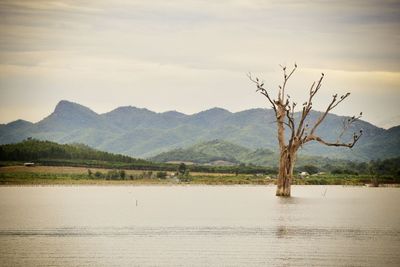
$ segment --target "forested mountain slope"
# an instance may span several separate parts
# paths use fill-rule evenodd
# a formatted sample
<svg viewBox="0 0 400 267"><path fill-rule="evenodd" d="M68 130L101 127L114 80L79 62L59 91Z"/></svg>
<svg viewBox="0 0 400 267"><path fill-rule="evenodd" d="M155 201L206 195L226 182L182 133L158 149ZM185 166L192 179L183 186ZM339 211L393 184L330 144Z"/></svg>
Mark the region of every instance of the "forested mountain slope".
<svg viewBox="0 0 400 267"><path fill-rule="evenodd" d="M173 111L158 113L149 110L129 106L121 107L104 114L98 114L88 108L78 104L67 101L61 101L50 115L37 123L32 123L20 120L0 126L0 143L5 144L18 142L30 137L43 140L49 140L61 143L82 143L101 150L143 158L154 156L160 153L179 148L187 148L196 144L217 139L226 141L252 150L261 149L277 150L276 134L273 111L269 109L252 109L234 113L220 108L215 108L190 115ZM325 147L318 144L310 144L304 147L301 154L324 156L334 158L358 160L363 161L373 159L400 156L400 132L398 126L388 130L380 128L362 120L355 123L345 138L351 138L352 132L363 129L364 135L353 149ZM335 141L341 128L344 117L330 114L318 130L318 134L331 141ZM311 112L310 123L319 116L320 112Z"/></svg>

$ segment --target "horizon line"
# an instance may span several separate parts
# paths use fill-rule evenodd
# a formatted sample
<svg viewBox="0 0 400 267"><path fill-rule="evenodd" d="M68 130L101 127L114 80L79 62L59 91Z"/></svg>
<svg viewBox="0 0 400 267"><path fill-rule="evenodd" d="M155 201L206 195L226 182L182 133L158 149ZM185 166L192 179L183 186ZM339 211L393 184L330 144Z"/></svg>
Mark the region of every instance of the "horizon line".
<svg viewBox="0 0 400 267"><path fill-rule="evenodd" d="M259 109L268 110L272 110L272 108L267 108L257 107L236 111L232 111L226 108L218 107L217 106L189 114L175 110L168 110L160 112L157 112L148 108L129 105L125 106L119 106L109 111L101 113L95 111L91 108L82 104L72 101L64 99L58 101L52 112L50 114L35 122L27 120L21 118L10 121L4 123L0 123L0 125L7 125L19 121L23 121L28 122L34 124L38 123L46 118L52 114L53 114L57 107L60 103L65 102L81 106L86 108L100 116L114 111L120 108L134 108L144 110L158 114L162 114L170 112L176 112L186 116L192 116L204 112L215 109L220 109L228 112L234 114L246 111ZM374 124L366 120L361 120L368 123L376 127L381 128L387 130L391 128L399 126L399 125L394 126L387 128L382 127ZM329 114L341 117L349 117L351 116L340 115L333 113L329 113ZM311 110L317 112L324 112L317 110ZM294 113L301 112L302 111L297 111Z"/></svg>

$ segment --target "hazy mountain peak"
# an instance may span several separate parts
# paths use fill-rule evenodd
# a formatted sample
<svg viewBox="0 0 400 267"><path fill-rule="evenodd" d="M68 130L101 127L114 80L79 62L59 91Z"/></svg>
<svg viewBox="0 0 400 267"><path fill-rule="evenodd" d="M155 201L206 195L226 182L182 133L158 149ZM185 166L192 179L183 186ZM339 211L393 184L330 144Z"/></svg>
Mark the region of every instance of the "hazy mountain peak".
<svg viewBox="0 0 400 267"><path fill-rule="evenodd" d="M25 120L19 119L14 121L13 121L7 124L6 125L6 126L13 127L17 127L26 126L33 125L33 123Z"/></svg>
<svg viewBox="0 0 400 267"><path fill-rule="evenodd" d="M104 115L111 114L121 114L138 113L145 113L154 114L156 113L152 111L147 109L148 108L139 108L134 106L130 106L131 105L127 106L122 106L115 109L111 111L104 114Z"/></svg>
<svg viewBox="0 0 400 267"><path fill-rule="evenodd" d="M213 107L215 108L208 109L195 114L193 115L200 114L212 114L210 115L215 114L231 114L231 112L225 109L218 107Z"/></svg>
<svg viewBox="0 0 400 267"><path fill-rule="evenodd" d="M80 105L73 102L65 100L62 100L58 102L56 106L54 111L56 111L54 112L60 111L71 106L78 105Z"/></svg>
<svg viewBox="0 0 400 267"><path fill-rule="evenodd" d="M227 110L222 108L215 107L213 108L196 113L190 116L192 117L203 121L207 121L210 122L224 118L232 114L231 112Z"/></svg>
<svg viewBox="0 0 400 267"><path fill-rule="evenodd" d="M37 130L39 130L47 132L52 131L68 133L73 131L79 129L90 127L97 127L101 128L101 123L99 120L99 115L95 112L88 108L82 105L72 102L65 100L61 100L56 106L54 112L36 124L38 126Z"/></svg>
<svg viewBox="0 0 400 267"><path fill-rule="evenodd" d="M179 112L175 110L171 110L173 111L168 111L160 113L163 115L174 117L183 117L187 116L186 114Z"/></svg>
<svg viewBox="0 0 400 267"><path fill-rule="evenodd" d="M82 105L72 102L65 100L61 100L56 106L54 112L52 113L61 115L62 113L63 115L70 114L74 114L78 112L81 113L89 113L98 115L96 113L90 109Z"/></svg>

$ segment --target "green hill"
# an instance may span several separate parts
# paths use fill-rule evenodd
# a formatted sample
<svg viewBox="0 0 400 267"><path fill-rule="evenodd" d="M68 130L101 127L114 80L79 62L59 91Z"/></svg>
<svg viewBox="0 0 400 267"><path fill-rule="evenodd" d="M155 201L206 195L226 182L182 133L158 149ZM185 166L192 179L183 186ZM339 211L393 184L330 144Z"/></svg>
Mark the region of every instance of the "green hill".
<svg viewBox="0 0 400 267"><path fill-rule="evenodd" d="M237 171L241 173L271 173L278 166L278 155L269 149L260 149L252 150L245 147L221 140L216 140L199 143L184 149L177 149L162 153L149 159L153 162L121 155L100 151L81 144L58 144L53 142L30 139L16 144L0 145L0 161L4 162L21 161L31 161L48 165L57 165L134 169L159 170L175 171L178 165L164 163L172 161L189 161L197 164L189 166L191 171L200 172L225 172L232 173ZM341 173L368 173L370 168L378 174L391 174L399 175L398 164L400 157L381 161L375 161L368 164L364 162L354 162L346 160L335 160L322 157L300 155L297 161L296 171L302 171L310 169ZM206 165L237 165L235 166L204 166Z"/></svg>
<svg viewBox="0 0 400 267"><path fill-rule="evenodd" d="M192 162L198 164L212 164L218 161L223 161L228 164L237 164L241 163L240 158L245 158L247 154L251 152L251 150L247 148L221 140L214 140L206 142L199 143L186 149L181 149L181 148L162 153L149 159L156 162L164 162L181 161Z"/></svg>
<svg viewBox="0 0 400 267"><path fill-rule="evenodd" d="M77 166L91 168L134 169L138 170L165 171L176 171L179 165L175 164L156 163L141 159L137 159L127 156L100 151L83 144L59 144L54 142L31 139L27 139L19 143L13 144L0 145L0 166L3 165L17 164L23 162L32 162L48 166ZM237 166L217 166L191 165L189 171L200 172L227 173L232 173L236 172L243 173L271 173L272 170L267 168L254 166L246 166L238 170ZM215 144L218 146L223 146L226 153L241 152L236 148L226 149L232 145L228 144ZM210 148L207 146L203 146L202 150L206 151ZM212 148L210 151L216 152ZM196 154L193 158L198 158ZM222 157L216 157L219 159Z"/></svg>
<svg viewBox="0 0 400 267"><path fill-rule="evenodd" d="M81 144L59 144L54 142L29 139L30 140L25 140L19 143L13 144L0 145L0 161L34 161L47 159L56 160L91 160L126 163L145 163L146 161L122 155L114 154L97 150L89 147L89 146Z"/></svg>
<svg viewBox="0 0 400 267"><path fill-rule="evenodd" d="M264 166L273 168L278 166L278 154L268 149L260 149L252 150L242 146L221 140L214 140L212 141L204 142L185 148L186 149L181 148L161 153L153 157L149 158L149 160L157 162L191 162L195 164L207 164L214 165L221 164L230 165L234 164L237 165L244 164L249 165ZM325 157L301 155L297 161L297 166L313 165L325 170L331 168L328 166L337 167L342 167L348 165L353 162L347 160L329 159Z"/></svg>

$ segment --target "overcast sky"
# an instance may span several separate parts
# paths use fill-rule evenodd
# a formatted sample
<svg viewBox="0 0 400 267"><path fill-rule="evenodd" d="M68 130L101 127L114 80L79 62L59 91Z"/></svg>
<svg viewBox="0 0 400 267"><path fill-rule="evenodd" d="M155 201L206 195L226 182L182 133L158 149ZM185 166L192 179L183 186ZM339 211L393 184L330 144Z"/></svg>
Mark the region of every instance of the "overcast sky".
<svg viewBox="0 0 400 267"><path fill-rule="evenodd" d="M341 115L353 115L363 111L365 120L382 126L400 123L400 1L276 1L239 0L233 1L131 1L127 0L109 1L39 1L0 0L0 123L6 123L21 118L35 122L50 114L59 100L65 99L85 105L97 112L104 113L117 107L129 105L147 108L158 112L176 110L189 114L217 106L233 111L269 106L263 97L255 93L254 86L245 75L249 71L262 78L274 94L282 78L279 64L299 65L298 71L288 85L288 93L300 103L304 102L310 85L324 71L326 79L313 108L323 110L333 93L351 92L351 97L334 111Z"/></svg>

